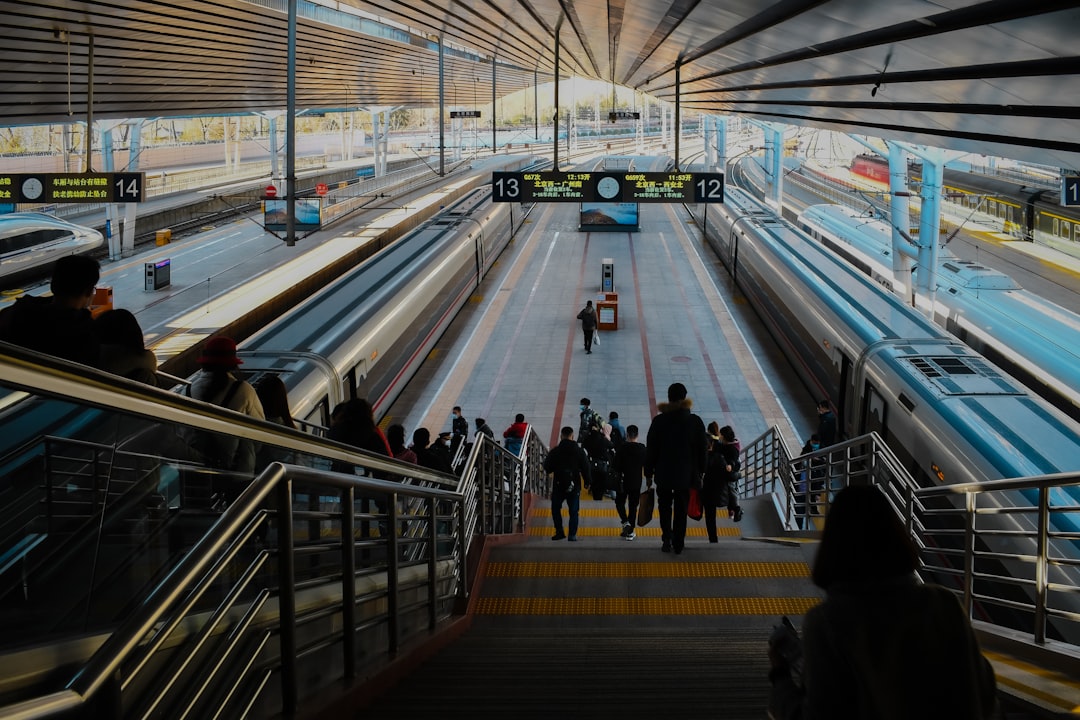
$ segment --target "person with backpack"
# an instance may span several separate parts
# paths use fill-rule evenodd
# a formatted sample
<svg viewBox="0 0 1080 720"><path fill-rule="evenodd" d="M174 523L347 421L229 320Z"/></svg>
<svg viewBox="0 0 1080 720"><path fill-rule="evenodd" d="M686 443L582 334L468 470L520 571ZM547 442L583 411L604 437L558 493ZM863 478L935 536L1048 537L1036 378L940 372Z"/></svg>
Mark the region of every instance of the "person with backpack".
<svg viewBox="0 0 1080 720"><path fill-rule="evenodd" d="M581 484L587 487L591 484L590 466L585 451L574 442L572 426L566 426L561 429L559 444L550 451L544 460L543 466L545 471L553 475L551 498L551 514L555 532L551 539L555 541L566 538L571 542L577 541ZM561 510L564 500L567 504L569 516L568 534L564 533Z"/></svg>
<svg viewBox="0 0 1080 720"><path fill-rule="evenodd" d="M593 432L598 433L602 431L603 421L602 417L591 407L591 400L587 397L583 397L580 401L579 425L578 434L578 442L584 446Z"/></svg>
<svg viewBox="0 0 1080 720"><path fill-rule="evenodd" d="M227 336L214 336L207 341L198 360L201 369L185 392L192 398L213 404L261 420L265 419L262 404L255 389L235 372L242 361L237 355L236 342ZM254 473L257 447L254 441L220 433L197 431L189 442L207 465L221 469L250 474Z"/></svg>

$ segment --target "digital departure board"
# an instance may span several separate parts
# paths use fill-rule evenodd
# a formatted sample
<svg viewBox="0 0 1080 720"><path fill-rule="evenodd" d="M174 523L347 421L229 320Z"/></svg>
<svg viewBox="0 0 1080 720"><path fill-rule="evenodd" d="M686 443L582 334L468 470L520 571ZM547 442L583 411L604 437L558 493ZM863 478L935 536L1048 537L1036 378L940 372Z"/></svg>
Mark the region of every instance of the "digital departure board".
<svg viewBox="0 0 1080 720"><path fill-rule="evenodd" d="M0 174L0 202L25 203L109 203L143 202L144 198L145 173L37 173L33 174Z"/></svg>
<svg viewBox="0 0 1080 720"><path fill-rule="evenodd" d="M545 172L493 172L493 202L568 202L665 203L677 202L692 203L723 203L723 173L655 172Z"/></svg>

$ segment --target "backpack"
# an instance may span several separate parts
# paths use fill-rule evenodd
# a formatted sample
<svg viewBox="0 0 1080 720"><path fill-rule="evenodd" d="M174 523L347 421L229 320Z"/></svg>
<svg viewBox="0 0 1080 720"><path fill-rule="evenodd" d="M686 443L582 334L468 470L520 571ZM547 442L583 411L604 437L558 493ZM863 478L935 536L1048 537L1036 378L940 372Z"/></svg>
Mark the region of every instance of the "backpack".
<svg viewBox="0 0 1080 720"><path fill-rule="evenodd" d="M192 449L205 465L219 469L229 470L234 469L236 448L232 438L222 437L219 433L203 430L189 430L186 436L188 446ZM238 379L230 385L219 406L228 408L229 403L235 395L243 381ZM191 398L191 385L185 387L185 394Z"/></svg>

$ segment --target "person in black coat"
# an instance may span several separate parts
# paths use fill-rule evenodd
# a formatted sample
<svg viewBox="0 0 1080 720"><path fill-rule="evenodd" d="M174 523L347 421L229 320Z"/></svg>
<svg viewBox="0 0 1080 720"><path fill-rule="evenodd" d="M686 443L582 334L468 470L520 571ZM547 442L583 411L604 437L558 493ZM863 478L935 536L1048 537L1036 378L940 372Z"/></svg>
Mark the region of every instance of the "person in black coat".
<svg viewBox="0 0 1080 720"><path fill-rule="evenodd" d="M559 540L566 538L570 541L577 541L577 536L581 487L591 483L590 465L586 453L573 439L574 431L572 427L566 426L561 429L561 438L559 444L549 452L544 461L544 471L554 474L551 498L551 513L555 532L551 540ZM564 500L567 504L569 515L569 533L564 535L561 511Z"/></svg>
<svg viewBox="0 0 1080 720"><path fill-rule="evenodd" d="M705 426L700 417L691 412L692 402L687 396L687 388L681 383L674 383L668 387L668 402L660 404L661 413L653 419L647 435L644 471L646 478L655 477L662 536L662 551L681 553L684 547L690 486L699 486L705 468L707 443Z"/></svg>
<svg viewBox="0 0 1080 720"><path fill-rule="evenodd" d="M636 537L635 531L638 502L640 498L646 447L637 441L639 430L636 425L631 424L626 429L626 439L616 448L615 465L621 480L616 497L616 507L623 525L621 536L629 541Z"/></svg>

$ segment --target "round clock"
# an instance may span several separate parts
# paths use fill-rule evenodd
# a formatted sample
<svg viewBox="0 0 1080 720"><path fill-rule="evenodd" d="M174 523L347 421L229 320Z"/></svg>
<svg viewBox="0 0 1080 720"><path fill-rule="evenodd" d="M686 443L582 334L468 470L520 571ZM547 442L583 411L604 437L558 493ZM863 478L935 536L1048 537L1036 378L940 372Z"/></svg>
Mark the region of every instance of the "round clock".
<svg viewBox="0 0 1080 720"><path fill-rule="evenodd" d="M24 180L21 187L22 196L27 200L36 200L42 195L44 187L41 181L37 177L32 177Z"/></svg>
<svg viewBox="0 0 1080 720"><path fill-rule="evenodd" d="M621 187L618 179L612 176L606 176L599 179L596 186L596 190L599 196L609 200L618 197L621 192Z"/></svg>

